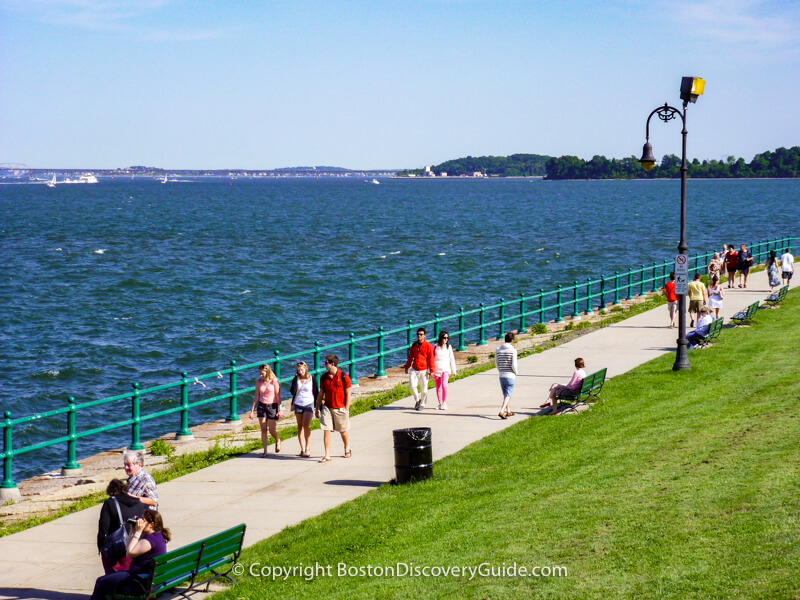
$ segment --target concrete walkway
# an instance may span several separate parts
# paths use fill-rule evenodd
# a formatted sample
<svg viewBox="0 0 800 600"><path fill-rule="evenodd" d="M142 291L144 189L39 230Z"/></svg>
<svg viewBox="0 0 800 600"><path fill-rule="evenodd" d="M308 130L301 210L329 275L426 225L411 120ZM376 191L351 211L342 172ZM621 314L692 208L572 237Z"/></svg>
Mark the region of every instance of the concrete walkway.
<svg viewBox="0 0 800 600"><path fill-rule="evenodd" d="M434 460L454 453L473 442L540 412L538 406L546 400L550 382L567 382L573 370L573 359L578 356L585 358L587 373L606 366L611 378L674 349L678 329L668 329L667 307L662 307L587 334L548 351L522 359L511 407L518 415L503 421L497 415L502 398L495 369L450 384L447 413L429 409L415 413L410 397L353 418L351 424L352 459L343 458L340 437L334 433L331 463L317 463L322 454L322 432L312 431L312 459L298 458L299 446L296 438L284 441L282 453L262 460L257 453L237 458L160 485L161 512L173 535L173 549L242 522L248 523L245 545L253 544L285 528L348 501L394 478L392 429L422 426L432 427ZM58 598L67 600L87 597L102 569L95 545L99 507L94 507L4 538L0 539L0 598ZM754 273L748 290L728 289L723 314L727 321L731 315L757 300L762 301L769 294L765 273ZM282 506L265 518L264 506ZM429 391L428 407L436 405L434 390Z"/></svg>

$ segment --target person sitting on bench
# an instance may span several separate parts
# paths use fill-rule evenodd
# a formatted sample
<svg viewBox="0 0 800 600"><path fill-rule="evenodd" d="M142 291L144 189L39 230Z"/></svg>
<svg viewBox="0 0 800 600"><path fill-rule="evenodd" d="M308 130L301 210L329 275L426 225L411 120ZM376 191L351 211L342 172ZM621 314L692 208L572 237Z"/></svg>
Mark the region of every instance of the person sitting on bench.
<svg viewBox="0 0 800 600"><path fill-rule="evenodd" d="M690 349L694 347L701 342L708 334L710 325L714 320L713 316L710 314L710 310L706 305L700 308L700 317L697 323L695 330L690 334L687 337Z"/></svg>
<svg viewBox="0 0 800 600"><path fill-rule="evenodd" d="M550 386L549 400L552 406L551 414L554 415L558 414L557 410L558 404L558 396L565 397L577 397L580 393L582 384L586 374L584 370L585 364L583 358L576 358L574 362L575 366L575 370L568 384L564 385L555 383Z"/></svg>

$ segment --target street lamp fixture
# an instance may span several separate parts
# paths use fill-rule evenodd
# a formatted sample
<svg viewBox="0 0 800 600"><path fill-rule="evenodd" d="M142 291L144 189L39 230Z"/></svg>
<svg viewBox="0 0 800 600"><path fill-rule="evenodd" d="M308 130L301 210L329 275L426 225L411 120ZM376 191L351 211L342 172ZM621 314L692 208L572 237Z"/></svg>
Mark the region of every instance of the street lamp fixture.
<svg viewBox="0 0 800 600"><path fill-rule="evenodd" d="M688 103L695 103L697 99L704 91L704 80L697 77L683 77L681 82L680 95L683 111L679 110L666 104L652 111L646 120L646 142L643 147L643 154L639 161L644 169L650 171L655 165L655 159L649 139L649 123L653 115L657 114L662 121L668 122L680 116L683 125L682 132L681 193L680 224L680 239L678 247L678 253L684 256L683 264L687 264L685 258L688 253L688 244L686 240L686 181L687 177L686 144L687 137L686 120L686 111ZM678 294L679 328L679 336L677 342L676 358L672 370L686 370L691 368L688 358L688 341L686 337L686 297L685 293Z"/></svg>

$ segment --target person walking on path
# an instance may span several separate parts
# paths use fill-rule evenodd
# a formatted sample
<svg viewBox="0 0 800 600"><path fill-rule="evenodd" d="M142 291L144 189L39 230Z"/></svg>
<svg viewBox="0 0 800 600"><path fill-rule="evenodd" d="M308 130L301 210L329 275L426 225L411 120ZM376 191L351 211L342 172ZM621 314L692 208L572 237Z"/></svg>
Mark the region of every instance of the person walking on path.
<svg viewBox="0 0 800 600"><path fill-rule="evenodd" d="M719 253L714 253L713 258L709 262L707 267L707 271L710 281L713 276L721 277L721 262Z"/></svg>
<svg viewBox="0 0 800 600"><path fill-rule="evenodd" d="M351 382L349 376L343 371L338 368L339 358L332 354L325 357L326 373L321 376L319 393L317 397L315 413L319 419L323 435L325 455L319 462L324 463L330 461L330 443L331 431L339 432L343 442L345 458L350 458L352 454L349 444L349 411L351 400Z"/></svg>
<svg viewBox="0 0 800 600"><path fill-rule="evenodd" d="M296 374L291 383L290 391L292 398L291 407L295 414L297 422L299 444L301 449L299 457L310 458L310 438L311 434L310 425L314 414L316 397L320 394L316 379L309 374L307 363L301 361L296 364Z"/></svg>
<svg viewBox="0 0 800 600"><path fill-rule="evenodd" d="M790 251L790 248L786 247L784 254L780 257L782 273L782 278L784 285L790 284L794 269L793 262L794 264L794 258Z"/></svg>
<svg viewBox="0 0 800 600"><path fill-rule="evenodd" d="M719 282L719 276L714 275L708 288L708 304L710 308L714 310L715 315L715 319L720 317L720 311L723 307L724 292L723 288Z"/></svg>
<svg viewBox="0 0 800 600"><path fill-rule="evenodd" d="M447 410L446 399L447 401L448 381L449 377L456 374L456 367L453 349L449 342L449 333L446 331L441 331L434 349L434 377L439 410Z"/></svg>
<svg viewBox="0 0 800 600"><path fill-rule="evenodd" d="M725 259L728 278L728 288L733 288L735 284L735 278L738 265L738 253L734 248L733 244L730 244L725 255Z"/></svg>
<svg viewBox="0 0 800 600"><path fill-rule="evenodd" d="M425 408L427 398L429 374L433 374L435 362L432 345L426 341L426 330L421 327L416 331L417 339L410 347L408 357L404 367L405 373L409 375L409 386L415 402L415 410L420 411ZM420 388L419 393L416 386Z"/></svg>
<svg viewBox="0 0 800 600"><path fill-rule="evenodd" d="M693 326L695 321L692 315L696 315L699 320L700 308L707 303L707 291L705 286L701 280L701 275L699 272L694 275L694 280L688 284L688 292L689 306L688 310L691 320L690 327Z"/></svg>
<svg viewBox="0 0 800 600"><path fill-rule="evenodd" d="M664 292L667 302L667 306L670 318L670 328L674 328L678 302L678 298L675 292L675 273L671 272L669 275L669 280L664 287Z"/></svg>
<svg viewBox="0 0 800 600"><path fill-rule="evenodd" d="M104 502L101 508L98 524L97 544L105 574L120 571L125 571L129 568L132 558L125 556L114 563L104 554L103 549L107 536L126 524L131 519L138 519L142 517L147 507L143 502L127 493L127 484L121 480L116 478L111 480L106 489L108 497Z"/></svg>
<svg viewBox="0 0 800 600"><path fill-rule="evenodd" d="M123 454L124 470L128 476L127 485L127 493L132 496L136 497L143 503L157 509L159 500L155 482L152 476L144 470L144 452L127 449Z"/></svg>
<svg viewBox="0 0 800 600"><path fill-rule="evenodd" d="M127 549L127 556L132 559L128 570L113 572L97 579L90 600L104 600L111 595L132 596L141 595L142 584L149 571L150 565L153 559L166 553L166 545L171 539L170 531L164 527L161 515L156 511L148 509L141 518L136 521L135 529L128 540ZM141 577L141 583L133 583L129 586L127 580L133 577Z"/></svg>
<svg viewBox="0 0 800 600"><path fill-rule="evenodd" d="M765 265L765 269L767 273L770 292L773 293L775 288L781 285L781 278L779 275L779 268L782 264L777 259L775 250L771 250Z"/></svg>
<svg viewBox="0 0 800 600"><path fill-rule="evenodd" d="M746 288L749 271L753 261L753 256L746 248L746 244L741 244L738 254L739 288Z"/></svg>
<svg viewBox="0 0 800 600"><path fill-rule="evenodd" d="M516 335L512 332L507 332L504 338L505 342L496 349L495 356L495 364L499 374L499 378L503 399L500 411L498 416L502 419L506 419L510 416L514 416L516 414L510 410L510 402L514 389L516 376L518 371L517 356L517 350L512 344Z"/></svg>
<svg viewBox="0 0 800 600"><path fill-rule="evenodd" d="M551 385L548 399L552 407L550 415L557 415L558 401L558 395L564 396L577 397L579 394L586 375L584 368L585 364L583 359L579 357L574 360L575 370L569 382L565 385L555 383ZM546 407L547 403L545 403L542 408Z"/></svg>
<svg viewBox="0 0 800 600"><path fill-rule="evenodd" d="M260 375L256 382L253 405L249 414L250 420L256 415L258 419L261 431L261 437L263 449L262 458L267 457L270 433L275 440L275 452L279 453L281 449L281 441L277 432L277 420L283 417L283 413L280 392L280 384L268 364L262 364L259 368Z"/></svg>

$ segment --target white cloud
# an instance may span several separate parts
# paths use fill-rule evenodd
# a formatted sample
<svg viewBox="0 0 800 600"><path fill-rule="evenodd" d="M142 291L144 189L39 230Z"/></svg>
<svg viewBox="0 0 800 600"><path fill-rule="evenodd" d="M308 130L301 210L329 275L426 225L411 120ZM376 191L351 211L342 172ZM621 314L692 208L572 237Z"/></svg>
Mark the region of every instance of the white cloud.
<svg viewBox="0 0 800 600"><path fill-rule="evenodd" d="M789 3L760 0L695 0L681 3L676 6L679 18L683 25L694 30L696 35L728 44L743 44L765 48L795 48L800 40L800 11L793 1Z"/></svg>

